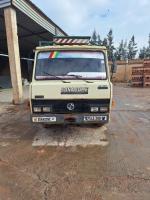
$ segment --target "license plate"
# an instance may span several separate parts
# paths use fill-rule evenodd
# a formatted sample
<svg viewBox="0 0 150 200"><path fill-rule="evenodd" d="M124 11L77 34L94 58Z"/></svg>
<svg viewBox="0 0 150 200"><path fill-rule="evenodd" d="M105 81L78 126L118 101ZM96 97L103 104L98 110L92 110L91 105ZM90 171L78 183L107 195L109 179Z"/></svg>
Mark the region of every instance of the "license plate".
<svg viewBox="0 0 150 200"><path fill-rule="evenodd" d="M107 121L107 116L84 116L84 121Z"/></svg>
<svg viewBox="0 0 150 200"><path fill-rule="evenodd" d="M33 122L46 122L44 123L52 122L56 122L56 117L34 117L32 118Z"/></svg>

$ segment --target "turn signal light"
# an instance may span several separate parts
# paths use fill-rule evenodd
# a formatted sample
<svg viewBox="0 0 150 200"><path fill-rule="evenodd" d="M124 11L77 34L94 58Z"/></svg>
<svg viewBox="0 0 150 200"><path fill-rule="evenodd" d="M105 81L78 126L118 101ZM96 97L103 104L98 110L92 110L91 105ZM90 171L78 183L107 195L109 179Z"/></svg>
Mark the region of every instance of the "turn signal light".
<svg viewBox="0 0 150 200"><path fill-rule="evenodd" d="M98 112L99 111L99 107L91 107L91 112Z"/></svg>
<svg viewBox="0 0 150 200"><path fill-rule="evenodd" d="M43 107L43 112L51 112L51 107Z"/></svg>
<svg viewBox="0 0 150 200"><path fill-rule="evenodd" d="M38 113L42 111L41 107L33 107L33 111Z"/></svg>
<svg viewBox="0 0 150 200"><path fill-rule="evenodd" d="M108 112L108 107L100 107L100 112Z"/></svg>

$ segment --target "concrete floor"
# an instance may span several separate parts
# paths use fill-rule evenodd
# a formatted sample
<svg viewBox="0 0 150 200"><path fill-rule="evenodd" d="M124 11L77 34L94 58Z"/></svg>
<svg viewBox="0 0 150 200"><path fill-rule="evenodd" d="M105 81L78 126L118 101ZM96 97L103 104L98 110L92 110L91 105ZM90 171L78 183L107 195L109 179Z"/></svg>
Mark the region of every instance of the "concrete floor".
<svg viewBox="0 0 150 200"><path fill-rule="evenodd" d="M0 89L0 103L12 103L12 89L11 88L9 89ZM26 99L28 98L29 94L29 86L23 86L23 98Z"/></svg>
<svg viewBox="0 0 150 200"><path fill-rule="evenodd" d="M13 106L7 103L0 103L0 200L25 200L29 199L34 200L110 200L150 200L150 89L130 88L118 85L114 87L114 98L116 101L116 106L113 110L111 116L111 122L105 127L100 128L92 127L79 127L75 126L59 127L56 126L46 130L39 125L33 126L30 122L29 108L26 104L19 106Z"/></svg>

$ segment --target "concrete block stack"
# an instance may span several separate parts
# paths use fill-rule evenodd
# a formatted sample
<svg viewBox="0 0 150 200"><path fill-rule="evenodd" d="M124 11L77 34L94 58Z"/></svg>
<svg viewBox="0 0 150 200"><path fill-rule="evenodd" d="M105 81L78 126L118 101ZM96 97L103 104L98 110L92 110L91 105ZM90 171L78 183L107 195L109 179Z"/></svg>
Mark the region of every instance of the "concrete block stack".
<svg viewBox="0 0 150 200"><path fill-rule="evenodd" d="M132 86L137 87L143 87L143 74L144 68L142 67L132 67Z"/></svg>
<svg viewBox="0 0 150 200"><path fill-rule="evenodd" d="M143 66L141 67L132 67L132 86L137 87L150 87L150 60L144 60Z"/></svg>
<svg viewBox="0 0 150 200"><path fill-rule="evenodd" d="M150 60L144 60L143 74L143 86L146 87L150 87Z"/></svg>

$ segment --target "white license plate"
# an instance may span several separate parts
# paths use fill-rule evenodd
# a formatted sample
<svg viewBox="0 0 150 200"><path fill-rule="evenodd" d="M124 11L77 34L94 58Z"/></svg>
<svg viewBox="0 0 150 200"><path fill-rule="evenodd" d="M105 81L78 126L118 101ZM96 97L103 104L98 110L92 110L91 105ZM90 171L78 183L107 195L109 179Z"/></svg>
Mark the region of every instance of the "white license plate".
<svg viewBox="0 0 150 200"><path fill-rule="evenodd" d="M46 122L44 123L52 122L56 122L56 117L32 117L32 121L35 122L44 122L42 123Z"/></svg>
<svg viewBox="0 0 150 200"><path fill-rule="evenodd" d="M107 121L107 116L84 116L84 121Z"/></svg>

